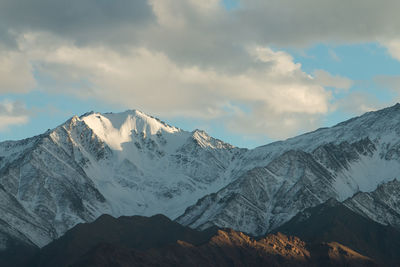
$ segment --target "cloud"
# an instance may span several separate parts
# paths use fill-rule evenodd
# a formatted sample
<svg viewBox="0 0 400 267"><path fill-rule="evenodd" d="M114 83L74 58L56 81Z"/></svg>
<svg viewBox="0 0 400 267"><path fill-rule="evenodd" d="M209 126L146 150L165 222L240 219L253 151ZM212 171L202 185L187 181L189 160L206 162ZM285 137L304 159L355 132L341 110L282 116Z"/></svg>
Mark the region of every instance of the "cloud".
<svg viewBox="0 0 400 267"><path fill-rule="evenodd" d="M177 0L173 1L161 0L151 0L153 11L158 22L157 27L152 27L143 34L146 46L167 53L174 61L210 65L218 65L218 67L238 66L240 62L249 64L244 48L254 43L261 46L288 47L304 47L317 43L325 43L329 42L339 44L374 42L379 42L392 48L394 42L400 38L398 30L400 22L397 12L400 8L400 1L388 0L383 3L375 1L351 0L344 5L334 1L304 0L297 1L287 0L251 0L241 1L239 6L232 11L225 10L219 1L215 0L207 1L207 10L203 6L190 4L194 1Z"/></svg>
<svg viewBox="0 0 400 267"><path fill-rule="evenodd" d="M272 108L261 103L258 105L253 105L251 112L246 112L242 110L237 110L237 113L227 119L226 126L232 131L252 137L268 136L269 138L276 139L282 139L290 137L294 135L314 129L319 126L323 117L324 113L315 113L311 114L307 112L278 112Z"/></svg>
<svg viewBox="0 0 400 267"><path fill-rule="evenodd" d="M377 110L386 106L391 103L386 103L382 101L376 99L374 95L364 92L356 91L349 94L344 98L338 100L332 107L333 109L337 109L353 116L360 115L366 112L373 111Z"/></svg>
<svg viewBox="0 0 400 267"><path fill-rule="evenodd" d="M41 83L39 87L51 93L69 93L81 98L94 98L126 108L138 108L163 117L182 116L205 119L220 119L225 120L229 128L241 133L252 133L286 137L300 129L310 129L318 118L328 112L331 93L327 90L315 78L301 70L301 64L295 63L291 55L282 51L273 50L268 47L250 46L245 49L251 63L243 67L241 71L230 72L212 68L180 65L163 53L152 51L144 47L133 47L125 50L123 54L112 50L105 46L89 47L81 47L72 43L64 42L48 34L38 33L21 36L18 40L20 52L28 57L28 62L32 62L38 76L47 83ZM249 118L255 122L253 126L247 125L241 128L244 110ZM284 116L285 124L280 123ZM324 73L333 80L337 79Z"/></svg>
<svg viewBox="0 0 400 267"><path fill-rule="evenodd" d="M393 100L390 102L400 102L400 75L379 75L375 77L374 78L374 82L385 92L391 96L389 97Z"/></svg>
<svg viewBox="0 0 400 267"><path fill-rule="evenodd" d="M400 76L396 75L379 75L374 77L372 82L376 84L379 91L378 94L381 98L377 98L377 94L375 94L371 91L351 91L343 97L337 99L331 106L331 110L340 110L340 111L354 116L356 115L360 115L366 112L373 111L392 105L396 102L400 102ZM372 87L371 85L367 85L364 87Z"/></svg>
<svg viewBox="0 0 400 267"><path fill-rule="evenodd" d="M400 7L400 1L388 0L385 4L375 1L349 0L345 5L332 1L304 0L297 1L285 0L253 0L241 1L234 9L228 10L217 0L198 1L192 0L120 0L111 2L100 0L69 1L68 5L58 0L19 1L3 0L0 4L0 40L2 44L0 62L0 92L26 92L35 87L48 92L74 95L81 98L94 98L126 108L139 108L162 117L184 116L208 119L221 119L229 128L242 133L266 134L270 136L283 137L315 127L323 116L330 112L336 106L338 89L344 94L354 83L345 77L333 75L323 70L308 73L288 53L281 51L280 47L302 47L319 42L348 43L373 42L381 40L394 57L398 57L397 52L400 22L397 12ZM360 103L359 110L364 109Z"/></svg>
<svg viewBox="0 0 400 267"><path fill-rule="evenodd" d="M341 58L337 55L333 49L329 49L328 54L329 52L329 55L333 61L340 62L341 60Z"/></svg>
<svg viewBox="0 0 400 267"><path fill-rule="evenodd" d="M396 92L400 93L400 76L398 75L379 75L374 78L374 81L380 85L395 92Z"/></svg>
<svg viewBox="0 0 400 267"><path fill-rule="evenodd" d="M34 88L36 83L32 73L33 69L26 56L22 53L11 51L0 51L0 93L25 93L29 91Z"/></svg>
<svg viewBox="0 0 400 267"><path fill-rule="evenodd" d="M396 18L395 14L400 5L397 1L389 0L383 4L375 1L351 0L344 5L334 1L303 0L294 2L289 0L271 0L267 1L251 0L242 2L243 8L238 11L238 16L241 20L246 19L246 27L254 26L256 33L263 32L261 38L265 40L269 39L276 43L285 44L295 43L298 44L303 43L331 41L336 42L362 42L368 40L372 40L378 37L396 35L398 31L396 29L400 23L400 19Z"/></svg>
<svg viewBox="0 0 400 267"><path fill-rule="evenodd" d="M400 35L398 38L386 41L383 42L383 45L387 47L389 54L394 58L398 60L400 60Z"/></svg>
<svg viewBox="0 0 400 267"><path fill-rule="evenodd" d="M334 1L302 0L297 1L287 0L244 0L233 10L226 10L220 0L207 0L203 1L185 0L119 0L110 2L101 0L68 1L68 5L59 0L38 0L34 2L27 0L16 1L12 0L1 0L0 5L0 36L10 44L15 34L30 32L46 32L67 38L79 46L108 45L110 49L122 50L128 46L145 47L150 50L164 53L176 63L221 68L235 70L243 64L252 63L247 56L246 47L253 44L265 47L276 46L303 46L323 42L345 43L374 42L378 40L393 40L400 37L398 31L400 20L396 13L400 8L400 1L388 0L383 3L375 1L351 0L344 5Z"/></svg>
<svg viewBox="0 0 400 267"><path fill-rule="evenodd" d="M323 70L315 70L314 72L315 78L317 83L325 87L332 87L338 89L343 89L347 90L348 89L353 85L353 81L345 77L338 76L334 76L327 72Z"/></svg>
<svg viewBox="0 0 400 267"><path fill-rule="evenodd" d="M24 0L20 1L6 0L0 1L0 26L12 39L12 35L27 32L49 32L53 34L69 38L74 41L82 45L97 43L118 43L126 39L130 42L136 40L138 30L155 20L154 19L152 9L146 0L117 0L113 1L95 0L71 0L67 2L59 0L38 0L34 1Z"/></svg>
<svg viewBox="0 0 400 267"><path fill-rule="evenodd" d="M14 102L7 100L0 102L0 131L3 131L8 129L9 127L24 124L28 122L30 112L26 109L25 105L21 102L16 101Z"/></svg>

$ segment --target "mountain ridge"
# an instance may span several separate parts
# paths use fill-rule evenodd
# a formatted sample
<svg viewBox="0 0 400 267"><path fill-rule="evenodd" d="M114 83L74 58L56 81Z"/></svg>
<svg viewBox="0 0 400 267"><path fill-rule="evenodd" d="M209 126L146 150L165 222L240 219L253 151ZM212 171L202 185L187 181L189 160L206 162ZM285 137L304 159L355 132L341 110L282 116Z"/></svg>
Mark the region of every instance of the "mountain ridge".
<svg viewBox="0 0 400 267"><path fill-rule="evenodd" d="M17 225L18 230L36 245L43 246L64 233L78 223L93 221L102 214L107 213L117 216L126 215L149 215L163 213L183 224L197 228L210 226L227 227L257 235L271 230L290 220L297 212L322 203L331 197L344 201L358 192L373 192L382 184L397 178L400 168L400 104L375 112L370 112L337 125L249 150L235 147L212 137L200 129L190 132L171 126L141 112L129 110L122 113L100 113L92 112L73 117L54 129L38 136L18 141L0 142L0 195L6 200L0 207L5 214L4 221ZM394 223L399 215L397 209L390 209L391 217L384 219L374 218L381 223ZM195 206L200 199L208 199L201 206ZM373 203L368 203L368 209L373 210ZM368 217L368 212L358 212Z"/></svg>
<svg viewBox="0 0 400 267"><path fill-rule="evenodd" d="M171 217L171 212L180 213L182 203L193 201L212 186L228 182L218 178L224 171L231 159L239 150L218 140L212 138L203 132L195 131L191 133L174 128L146 115L131 110L121 114L107 113L113 122L100 114L92 112L80 117L74 116L56 128L40 135L20 141L9 141L0 143L0 153L3 159L0 163L1 184L9 195L22 207L21 213L36 217L46 229L48 237L39 239L29 238L38 245L42 246L61 234L77 223L93 220L105 212L116 215L150 214L167 209ZM127 139L115 143L114 134L120 137L120 133ZM27 236L36 231L30 228L21 229ZM2 209L12 211L15 205L3 205ZM113 129L115 133L109 138L107 130ZM173 205L168 208L161 206L151 211L160 204ZM24 219L24 224L29 224L36 220ZM177 194L182 196L179 201L172 198ZM226 154L218 150L227 150ZM150 192L144 193L142 188ZM118 130L113 126L120 126Z"/></svg>
<svg viewBox="0 0 400 267"><path fill-rule="evenodd" d="M70 230L63 236L43 248L31 264L33 266L158 266L233 266L266 266L323 266L378 266L373 259L360 254L350 248L336 242L312 243L307 243L296 237L277 233L255 238L231 229L208 229L204 231L198 231L179 225L161 214L150 217L137 216L114 218L108 215L103 215L92 223L79 224Z"/></svg>

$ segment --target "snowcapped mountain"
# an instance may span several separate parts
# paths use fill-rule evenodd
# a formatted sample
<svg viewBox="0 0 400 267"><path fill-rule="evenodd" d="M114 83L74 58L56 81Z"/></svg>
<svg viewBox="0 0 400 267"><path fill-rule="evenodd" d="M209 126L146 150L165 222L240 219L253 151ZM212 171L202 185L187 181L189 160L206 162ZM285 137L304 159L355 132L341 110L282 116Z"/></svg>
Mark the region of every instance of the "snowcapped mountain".
<svg viewBox="0 0 400 267"><path fill-rule="evenodd" d="M162 213L182 224L201 229L211 226L227 227L253 234L262 234L283 224L300 211L320 204L331 198L344 201L349 208L380 223L398 224L399 190L381 190L384 184L391 185L400 172L400 104L375 112L371 112L329 128L319 129L310 133L250 150L238 148L211 137L203 131L197 130L190 132L171 126L157 119L135 110L121 113L88 113L79 117L75 116L60 126L41 135L19 141L0 142L0 209L2 213L0 220L0 246L6 247L10 240L17 240L42 247L78 223L90 222L105 213L118 217L122 215L151 215ZM390 215L372 216L382 200Z"/></svg>
<svg viewBox="0 0 400 267"><path fill-rule="evenodd" d="M2 217L5 225L17 231L19 235L39 246L43 246L78 223L92 221L102 214L107 213L115 216L141 214L150 215L161 213L173 218L181 214L187 206L194 204L197 199L222 187L230 182L229 170L236 157L245 151L208 136L205 132L199 130L188 132L168 125L154 118L137 111L128 111L118 114L109 114L89 113L79 117L75 116L60 126L41 135L20 141L0 142L0 190Z"/></svg>
<svg viewBox="0 0 400 267"><path fill-rule="evenodd" d="M229 227L252 234L259 235L274 229L287 221L300 211L324 202L333 197L341 202L359 192L374 192L380 184L388 182L400 176L400 104L391 107L375 112L370 112L359 117L348 120L333 127L320 129L285 141L277 142L251 150L244 154L239 166L235 171L242 174L238 179L215 193L209 194L187 209L176 221L194 228L204 229L212 225L223 227ZM392 190L393 196L381 199L385 201L391 201L390 205L400 206L400 191ZM370 204L365 203L373 211L361 213L378 221ZM355 211L360 208L349 204ZM380 195L383 193L377 192L373 195ZM388 219L380 221L389 223Z"/></svg>

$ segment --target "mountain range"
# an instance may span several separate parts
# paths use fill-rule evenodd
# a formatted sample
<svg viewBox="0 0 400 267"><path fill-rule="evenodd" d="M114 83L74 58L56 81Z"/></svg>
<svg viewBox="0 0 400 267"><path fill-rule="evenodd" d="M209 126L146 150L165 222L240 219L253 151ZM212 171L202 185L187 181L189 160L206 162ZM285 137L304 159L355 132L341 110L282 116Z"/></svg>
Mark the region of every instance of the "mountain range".
<svg viewBox="0 0 400 267"><path fill-rule="evenodd" d="M362 115L328 128L324 128L292 138L252 149L238 148L210 136L202 130L185 131L136 110L131 110L121 113L87 113L79 117L75 116L59 126L40 135L18 141L0 142L0 257L15 257L21 249L32 255L42 248L61 237L69 230L80 223L92 223L104 213L115 217L139 215L148 216L163 214L178 223L199 231L216 228L242 232L252 236L264 236L279 229L311 208L335 201L349 211L374 223L393 228L395 232L400 230L400 103L394 106ZM299 232L289 232L289 234L308 239ZM324 242L341 240L319 240ZM378 254L374 259L382 260Z"/></svg>

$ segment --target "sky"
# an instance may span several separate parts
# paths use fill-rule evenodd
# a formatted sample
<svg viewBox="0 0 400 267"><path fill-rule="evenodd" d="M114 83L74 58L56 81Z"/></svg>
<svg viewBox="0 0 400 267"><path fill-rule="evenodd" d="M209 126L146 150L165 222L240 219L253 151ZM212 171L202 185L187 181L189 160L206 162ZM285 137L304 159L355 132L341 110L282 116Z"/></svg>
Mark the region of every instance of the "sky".
<svg viewBox="0 0 400 267"><path fill-rule="evenodd" d="M74 115L81 115L89 111L106 112L120 112L129 109L137 109L185 130L203 129L213 136L237 146L251 148L277 140L285 139L317 128L331 126L344 120L397 103L400 98L400 17L397 13L400 8L400 1L349 0L344 2L329 0L122 0L34 0L0 0L0 141L21 139L42 133L61 124Z"/></svg>

